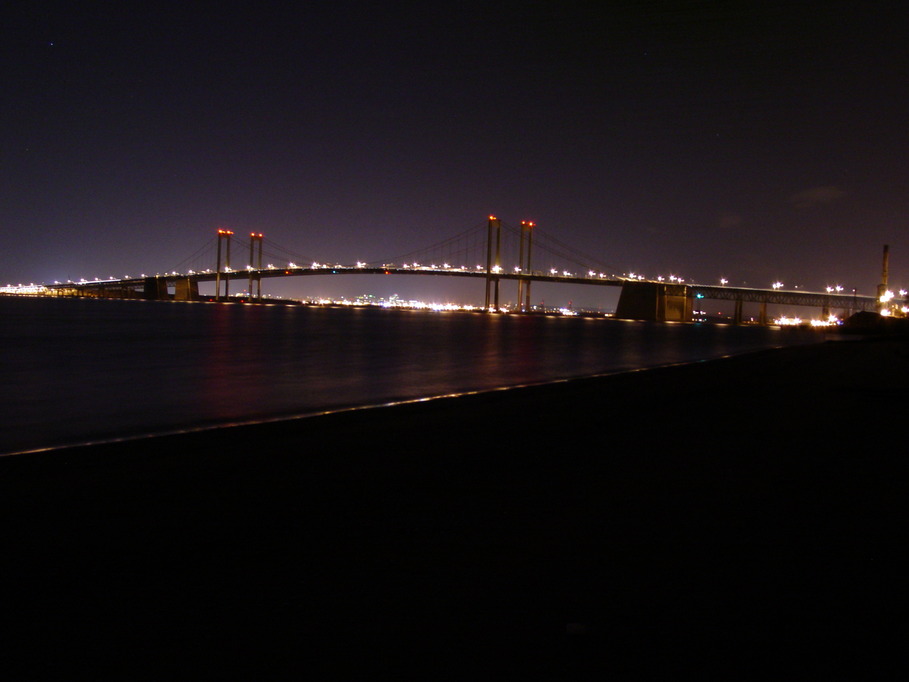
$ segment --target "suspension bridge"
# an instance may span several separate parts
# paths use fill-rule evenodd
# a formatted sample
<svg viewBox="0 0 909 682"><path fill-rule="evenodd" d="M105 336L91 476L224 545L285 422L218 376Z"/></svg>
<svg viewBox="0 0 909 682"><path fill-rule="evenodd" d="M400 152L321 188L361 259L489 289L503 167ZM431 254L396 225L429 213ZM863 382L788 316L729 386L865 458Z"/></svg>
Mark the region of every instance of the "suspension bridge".
<svg viewBox="0 0 909 682"><path fill-rule="evenodd" d="M526 220L512 226L491 215L483 223L427 247L380 261L345 264L312 260L266 239L263 233L251 232L247 240L242 240L230 230L222 229L167 274L39 285L33 293L39 295L190 301L198 300L262 302L262 280L285 277L377 275L477 278L485 283L484 311L505 312L500 302L503 282L517 283L517 304L507 312L531 312L531 287L535 282L614 287L621 287L615 318L661 321L691 321L696 304L702 299L733 301L735 322L743 322L745 304L758 304L758 323L768 323L767 304L820 308L824 316L835 310L851 312L880 310L879 298L834 292L812 292L689 283L675 277L647 279L633 273L619 273L617 268L584 254ZM200 295L199 284L214 283L214 295ZM246 285L245 295L230 295L231 284Z"/></svg>

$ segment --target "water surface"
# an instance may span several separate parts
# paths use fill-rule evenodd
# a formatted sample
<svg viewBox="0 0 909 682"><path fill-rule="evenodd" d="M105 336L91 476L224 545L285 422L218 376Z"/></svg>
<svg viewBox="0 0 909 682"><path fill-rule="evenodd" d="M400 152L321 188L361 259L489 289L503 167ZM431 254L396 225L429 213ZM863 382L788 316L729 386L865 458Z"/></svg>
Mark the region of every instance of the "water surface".
<svg viewBox="0 0 909 682"><path fill-rule="evenodd" d="M693 324L664 324L570 317L503 316L463 313L317 307L0 297L0 453L205 425L316 412L331 409L540 382L700 360L764 348L820 341L821 337L808 330Z"/></svg>

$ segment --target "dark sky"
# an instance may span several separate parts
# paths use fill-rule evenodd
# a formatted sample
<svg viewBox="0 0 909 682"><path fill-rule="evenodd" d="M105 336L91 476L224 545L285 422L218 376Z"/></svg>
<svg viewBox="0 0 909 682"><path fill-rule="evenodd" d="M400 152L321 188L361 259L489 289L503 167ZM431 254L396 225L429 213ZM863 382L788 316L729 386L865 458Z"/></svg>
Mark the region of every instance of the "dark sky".
<svg viewBox="0 0 909 682"><path fill-rule="evenodd" d="M263 231L271 241L315 260L347 263L402 254L481 224L491 212L513 225L524 219L604 263L650 276L674 273L696 281L768 286L774 281L817 291L834 282L870 294L880 278L882 246L890 244L891 285L909 287L909 27L897 2L642 2L484 4L315 2L277 10L268 3L224 3L205 12L195 3L111 3L103 7L32 2L20 11L2 10L0 126L0 284L168 271L213 238L217 227Z"/></svg>

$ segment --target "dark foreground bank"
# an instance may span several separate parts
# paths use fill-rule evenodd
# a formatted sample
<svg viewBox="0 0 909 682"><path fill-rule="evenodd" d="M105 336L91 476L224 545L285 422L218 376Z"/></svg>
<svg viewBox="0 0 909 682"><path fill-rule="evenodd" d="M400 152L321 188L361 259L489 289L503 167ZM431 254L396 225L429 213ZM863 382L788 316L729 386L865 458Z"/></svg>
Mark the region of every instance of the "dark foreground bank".
<svg viewBox="0 0 909 682"><path fill-rule="evenodd" d="M156 678L167 671L188 680L216 674L260 679L304 672L316 677L491 678L578 679L593 671L623 678L688 675L733 678L759 672L777 678L834 670L846 677L867 676L905 644L904 576L895 564L900 549L909 344L900 338L826 343L654 371L306 420L1 459L0 464L3 546L3 621L11 634L0 640L1 668L22 677Z"/></svg>

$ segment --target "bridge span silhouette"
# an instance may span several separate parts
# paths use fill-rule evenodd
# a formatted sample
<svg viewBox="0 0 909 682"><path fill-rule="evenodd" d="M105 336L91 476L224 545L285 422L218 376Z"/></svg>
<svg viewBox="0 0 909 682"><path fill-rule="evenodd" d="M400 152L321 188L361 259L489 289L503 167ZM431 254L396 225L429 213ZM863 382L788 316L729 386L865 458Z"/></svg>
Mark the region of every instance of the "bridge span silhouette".
<svg viewBox="0 0 909 682"><path fill-rule="evenodd" d="M485 288L484 311L501 312L501 283L517 283L517 305L510 312L532 312L530 291L534 282L621 288L615 318L652 321L691 321L700 300L733 301L735 323L744 322L744 304L758 304L757 322L768 324L767 305L798 306L819 309L825 317L833 311L854 312L880 310L879 296L786 290L778 287L765 289L691 283L674 277L650 279L631 273L616 274L612 267L584 255L557 239L544 235L534 223L524 220L515 228L505 227L500 219L491 215L484 225L415 252L374 263L339 264L313 261L308 265L298 265L294 260L304 260L300 255L274 244L268 260L291 256L286 265L264 264L264 234L252 232L248 242L239 242L231 230L219 229L214 247L209 242L169 273L43 285L46 295L157 300L194 301L198 300L262 302L262 280L291 277L328 277L364 275L454 277L484 280ZM231 266L231 243L249 251L242 269ZM245 295L230 297L230 283L246 283ZM503 254L510 251L516 246L518 261L503 266ZM215 283L215 295L200 294L199 284ZM203 264L203 269L183 268L191 262ZM548 268L538 269L540 260L546 260Z"/></svg>

